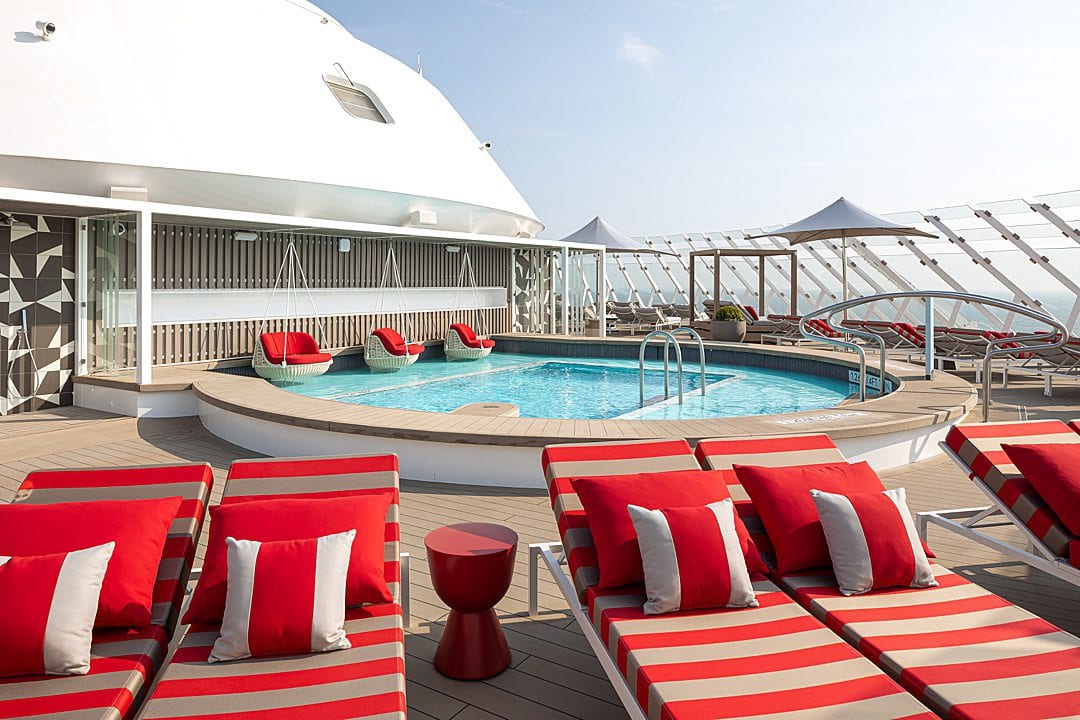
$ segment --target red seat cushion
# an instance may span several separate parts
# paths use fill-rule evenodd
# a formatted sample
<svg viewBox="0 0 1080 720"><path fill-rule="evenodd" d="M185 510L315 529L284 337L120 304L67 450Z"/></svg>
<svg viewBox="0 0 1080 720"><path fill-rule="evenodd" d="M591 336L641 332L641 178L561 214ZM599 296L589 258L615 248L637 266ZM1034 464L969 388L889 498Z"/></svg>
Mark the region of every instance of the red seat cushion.
<svg viewBox="0 0 1080 720"><path fill-rule="evenodd" d="M156 580L169 529L182 504L180 496L157 499L106 500L35 505L21 503L0 505L0 556L30 556L71 552L112 542L116 543L100 593L95 627L145 627L151 623Z"/></svg>
<svg viewBox="0 0 1080 720"><path fill-rule="evenodd" d="M210 531L202 573L182 623L219 623L225 608L227 577L227 537L264 542L313 538L355 529L357 533L352 549L346 595L347 605L390 602L392 597L384 575L384 549L387 513L392 499L392 492L378 494L310 499L283 498L237 502L212 508Z"/></svg>
<svg viewBox="0 0 1080 720"><path fill-rule="evenodd" d="M285 356L286 365L300 365L322 363L331 361L332 356L328 353L294 354L291 353Z"/></svg>
<svg viewBox="0 0 1080 720"><path fill-rule="evenodd" d="M627 507L632 504L652 510L663 508L701 507L729 498L730 494L721 471L688 470L682 471L596 477L572 478L571 484L585 511L587 523L595 544L599 569L599 587L606 589L644 582L642 562L636 534ZM741 519L735 523L749 572L768 572Z"/></svg>
<svg viewBox="0 0 1080 720"><path fill-rule="evenodd" d="M424 351L424 345L416 343L411 343L406 346L406 348L408 355L421 355ZM403 353L396 353L399 354L405 354Z"/></svg>
<svg viewBox="0 0 1080 720"><path fill-rule="evenodd" d="M1002 444L1002 448L1030 484L1073 535L1080 535L1080 443L1047 443L1045 444L1021 445Z"/></svg>
<svg viewBox="0 0 1080 720"><path fill-rule="evenodd" d="M386 351L393 355L402 356L407 354L420 354L417 352L411 352L407 350L405 341L398 332L390 328L380 328L373 330L371 334L379 339Z"/></svg>
<svg viewBox="0 0 1080 720"><path fill-rule="evenodd" d="M735 474L761 515L762 522L775 550L778 571L783 574L814 567L830 566L830 557L823 530L810 491L814 489L826 492L845 494L864 492L881 492L886 491L877 475L866 462L854 463L831 463L777 468L734 464Z"/></svg>
<svg viewBox="0 0 1080 720"><path fill-rule="evenodd" d="M757 310L753 306L749 305L744 305L743 308L746 313L751 319L755 321L760 319Z"/></svg>
<svg viewBox="0 0 1080 720"><path fill-rule="evenodd" d="M456 331L461 339L463 344L468 348L479 349L494 347L494 341L487 339L481 339L477 337L474 331L469 325L462 323L455 323L450 326L451 331Z"/></svg>
<svg viewBox="0 0 1080 720"><path fill-rule="evenodd" d="M274 364L280 364L284 358L288 364L305 364L301 362L294 363L290 358L294 356L317 355L321 354L318 344L311 335L301 332L276 332L261 334L260 339L263 349L268 361ZM326 360L312 360L307 362L323 362Z"/></svg>

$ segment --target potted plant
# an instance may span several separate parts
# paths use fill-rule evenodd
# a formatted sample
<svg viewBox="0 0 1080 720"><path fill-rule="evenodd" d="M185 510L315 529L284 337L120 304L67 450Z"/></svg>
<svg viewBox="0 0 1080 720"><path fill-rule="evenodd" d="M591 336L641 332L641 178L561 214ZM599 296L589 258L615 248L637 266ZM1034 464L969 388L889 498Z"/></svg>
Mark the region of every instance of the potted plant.
<svg viewBox="0 0 1080 720"><path fill-rule="evenodd" d="M711 339L715 341L742 342L746 333L746 322L738 309L730 304L717 308L714 318L710 325Z"/></svg>

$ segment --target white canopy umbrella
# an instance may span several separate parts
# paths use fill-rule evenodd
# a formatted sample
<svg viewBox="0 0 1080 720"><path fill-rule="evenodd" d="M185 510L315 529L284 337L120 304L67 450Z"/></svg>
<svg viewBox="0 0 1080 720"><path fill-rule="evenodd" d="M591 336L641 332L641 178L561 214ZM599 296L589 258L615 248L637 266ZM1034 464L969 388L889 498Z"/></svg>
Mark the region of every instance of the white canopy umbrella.
<svg viewBox="0 0 1080 720"><path fill-rule="evenodd" d="M823 209L799 221L774 231L752 236L748 239L776 236L785 238L793 245L813 241L839 238L841 242L842 274L842 300L848 300L847 264L847 238L852 237L879 236L916 236L933 238L938 236L914 228L890 222L841 197Z"/></svg>
<svg viewBox="0 0 1080 720"><path fill-rule="evenodd" d="M653 248L633 239L597 216L583 227L562 239L563 242L592 244L602 246L606 253L633 253L663 255L677 255L674 253Z"/></svg>

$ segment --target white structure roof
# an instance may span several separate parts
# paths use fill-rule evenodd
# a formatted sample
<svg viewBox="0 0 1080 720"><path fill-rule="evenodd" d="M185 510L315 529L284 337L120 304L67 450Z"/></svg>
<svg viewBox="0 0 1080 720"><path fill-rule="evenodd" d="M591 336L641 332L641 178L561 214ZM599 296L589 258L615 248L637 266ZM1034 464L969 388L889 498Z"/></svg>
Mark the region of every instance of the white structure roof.
<svg viewBox="0 0 1080 720"><path fill-rule="evenodd" d="M112 187L146 187L150 201L391 225L430 224L431 216L412 216L415 210L435 211L434 229L534 237L543 225L443 95L415 71L355 38L315 6L299 0L186 0L179 2L132 0L8 0L0 17L0 91L5 99L5 112L0 115L0 185L75 194L108 196ZM346 79L373 95L392 121L385 124L347 114L324 81L324 75ZM55 22L56 33L46 43L35 25L39 21Z"/></svg>

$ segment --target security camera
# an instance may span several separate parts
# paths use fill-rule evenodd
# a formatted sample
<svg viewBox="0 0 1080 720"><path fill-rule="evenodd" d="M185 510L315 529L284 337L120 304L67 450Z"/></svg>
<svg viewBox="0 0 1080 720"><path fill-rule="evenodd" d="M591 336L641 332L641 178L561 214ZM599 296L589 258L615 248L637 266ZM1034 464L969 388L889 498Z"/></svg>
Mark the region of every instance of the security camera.
<svg viewBox="0 0 1080 720"><path fill-rule="evenodd" d="M48 41L56 31L56 26L53 22L47 21L36 21L36 27L41 33L42 39Z"/></svg>
<svg viewBox="0 0 1080 720"><path fill-rule="evenodd" d="M485 151L491 149L492 145L493 144L489 141L484 141L479 146L481 150Z"/></svg>

